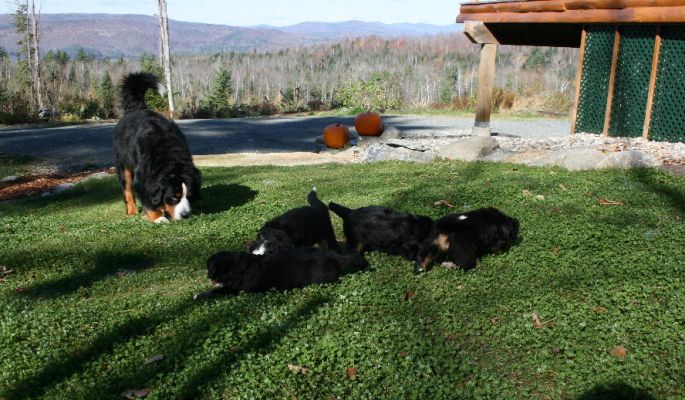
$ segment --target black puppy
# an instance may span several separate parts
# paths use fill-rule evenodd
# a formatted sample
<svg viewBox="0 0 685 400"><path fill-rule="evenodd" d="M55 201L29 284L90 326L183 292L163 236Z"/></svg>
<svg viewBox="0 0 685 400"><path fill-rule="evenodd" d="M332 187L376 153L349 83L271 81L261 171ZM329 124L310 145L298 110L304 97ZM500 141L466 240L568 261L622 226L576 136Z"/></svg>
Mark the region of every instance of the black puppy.
<svg viewBox="0 0 685 400"><path fill-rule="evenodd" d="M517 241L519 229L519 221L494 208L482 208L463 214L450 214L436 221L434 228L430 235L422 244L417 258L415 262L415 273L419 272L421 268L428 271L433 260L439 256L444 254L448 260L453 262L466 270L475 267L477 259L489 253L499 253L507 250Z"/></svg>
<svg viewBox="0 0 685 400"><path fill-rule="evenodd" d="M371 206L354 209L349 209L331 201L329 208L343 219L343 228L349 250L355 250L361 254L367 249L378 250L392 254L400 255L415 261L420 244L427 238L431 231L434 222L430 217L401 213L382 206Z"/></svg>
<svg viewBox="0 0 685 400"><path fill-rule="evenodd" d="M315 186L307 196L309 206L293 209L269 221L261 228L255 241L250 244L249 251L256 255L275 254L296 247L305 247L312 246L317 243L324 249L338 250L338 245L329 216L329 211L325 204L318 199Z"/></svg>
<svg viewBox="0 0 685 400"><path fill-rule="evenodd" d="M241 291L250 292L264 292L270 289L285 290L304 287L311 284L336 282L341 276L350 273L366 268L369 264L361 254L345 255L340 255L332 251L310 248L295 248L282 253L266 255L256 255L248 253L232 252L220 252L212 256L207 263L209 279L213 289L208 292L196 295L194 299L222 294L236 294Z"/></svg>

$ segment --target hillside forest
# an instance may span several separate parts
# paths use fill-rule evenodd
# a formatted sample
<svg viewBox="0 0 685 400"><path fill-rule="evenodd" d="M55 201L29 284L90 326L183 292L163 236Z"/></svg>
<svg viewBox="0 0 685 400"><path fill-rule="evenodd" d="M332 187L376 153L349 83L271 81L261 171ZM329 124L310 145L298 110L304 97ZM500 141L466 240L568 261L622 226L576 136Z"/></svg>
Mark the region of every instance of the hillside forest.
<svg viewBox="0 0 685 400"><path fill-rule="evenodd" d="M374 36L342 40L334 43L301 46L275 51L226 52L210 54L172 55L172 83L178 118L240 117L341 109L345 112L372 109L384 112L425 112L433 110L470 110L475 106L479 48L460 34L443 34L429 37L386 39ZM36 121L39 117L69 121L116 118L117 114L117 83L127 73L140 70L149 71L164 77L156 55L147 53L135 58L97 58L83 49L71 54L61 50L42 53L38 78L33 77L29 67L33 58L28 50L11 53L0 47L0 124L12 124ZM565 115L572 106L578 49L518 47L499 46L497 57L496 87L493 99L494 110L502 112L520 112ZM148 92L148 104L162 113L167 109L166 100ZM36 100L35 87L41 91L41 104ZM19 48L30 48L20 43ZM42 85L34 84L37 78Z"/></svg>

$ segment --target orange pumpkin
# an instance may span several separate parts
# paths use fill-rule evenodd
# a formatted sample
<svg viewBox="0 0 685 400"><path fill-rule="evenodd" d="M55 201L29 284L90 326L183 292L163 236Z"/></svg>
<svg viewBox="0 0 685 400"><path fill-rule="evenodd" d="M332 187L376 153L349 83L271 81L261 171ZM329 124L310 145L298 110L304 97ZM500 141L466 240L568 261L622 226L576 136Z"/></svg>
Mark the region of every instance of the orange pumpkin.
<svg viewBox="0 0 685 400"><path fill-rule="evenodd" d="M324 143L328 148L339 149L344 147L348 143L349 139L349 128L345 125L337 123L328 126L324 129L323 134L323 139Z"/></svg>
<svg viewBox="0 0 685 400"><path fill-rule="evenodd" d="M355 127L360 136L380 136L383 132L384 128L380 114L375 112L367 111L369 112L360 113L355 119Z"/></svg>

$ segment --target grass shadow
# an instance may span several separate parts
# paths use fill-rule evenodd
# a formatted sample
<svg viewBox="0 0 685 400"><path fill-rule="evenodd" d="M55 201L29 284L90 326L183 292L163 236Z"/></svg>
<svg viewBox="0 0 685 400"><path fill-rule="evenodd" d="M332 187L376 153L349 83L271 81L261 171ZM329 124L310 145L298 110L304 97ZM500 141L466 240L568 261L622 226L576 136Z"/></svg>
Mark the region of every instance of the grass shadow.
<svg viewBox="0 0 685 400"><path fill-rule="evenodd" d="M28 288L19 295L42 299L50 298L54 298L72 293L81 288L89 287L97 282L115 274L121 269L123 273L138 272L148 268L153 264L151 259L139 253L120 253L100 252L95 257L94 264L90 269L83 271L58 279L38 284Z"/></svg>
<svg viewBox="0 0 685 400"><path fill-rule="evenodd" d="M191 300L186 300L180 302L161 313L157 311L153 314L134 318L120 325L113 328L106 333L98 337L85 348L75 350L72 354L64 356L45 365L40 372L29 376L0 393L0 397L11 399L25 399L43 396L52 386L56 385L74 375L83 371L90 362L105 354L113 352L118 346L148 333L155 327L161 324L178 318L189 312L197 303Z"/></svg>
<svg viewBox="0 0 685 400"><path fill-rule="evenodd" d="M286 319L279 324L265 327L243 345L236 349L221 349L220 354L216 359L196 370L183 386L177 394L178 397L190 399L199 398L201 394L201 388L217 380L220 376L228 371L230 367L248 354L257 351L268 351L287 334L289 330L295 329L304 322L323 305L331 300L322 296L317 296L309 299Z"/></svg>
<svg viewBox="0 0 685 400"><path fill-rule="evenodd" d="M598 384L590 390L577 397L576 400L656 400L656 398L648 392L644 390L635 388L624 383L611 383L609 384Z"/></svg>
<svg viewBox="0 0 685 400"><path fill-rule="evenodd" d="M202 198L196 202L196 209L198 213L209 214L221 213L235 207L243 205L255 198L258 192L249 187L237 184L220 184L202 188Z"/></svg>
<svg viewBox="0 0 685 400"><path fill-rule="evenodd" d="M634 169L630 170L630 176L636 181L644 185L647 189L665 199L672 207L680 212L680 213L685 214L685 192L674 185L669 185L656 174L654 170L642 168L643 169Z"/></svg>

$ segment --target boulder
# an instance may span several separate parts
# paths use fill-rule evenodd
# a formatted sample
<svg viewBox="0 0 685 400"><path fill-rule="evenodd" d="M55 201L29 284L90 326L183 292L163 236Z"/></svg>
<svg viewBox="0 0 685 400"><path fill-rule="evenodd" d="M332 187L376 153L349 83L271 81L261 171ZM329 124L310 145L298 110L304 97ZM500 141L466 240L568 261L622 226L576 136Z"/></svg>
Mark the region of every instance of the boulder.
<svg viewBox="0 0 685 400"><path fill-rule="evenodd" d="M363 136L357 135L357 144L363 148L367 148L371 145L381 143L385 143L391 140L403 139L403 135L401 131L397 128L393 126L386 126L383 132L380 136Z"/></svg>
<svg viewBox="0 0 685 400"><path fill-rule="evenodd" d="M438 154L434 150L419 151L395 145L389 145L381 143L376 143L369 146L364 156L363 162L386 161L391 160L421 162L429 162L437 158Z"/></svg>
<svg viewBox="0 0 685 400"><path fill-rule="evenodd" d="M571 171L613 168L620 168L625 169L643 167L653 167L659 165L658 160L654 157L635 150L606 153L590 147L581 146L549 152L547 155L526 162L526 164L534 166L559 166Z"/></svg>
<svg viewBox="0 0 685 400"><path fill-rule="evenodd" d="M456 159L466 161L474 161L488 154L499 147L499 144L495 138L489 137L479 137L473 136L458 140L446 146L439 151L439 155L444 158L451 159Z"/></svg>

